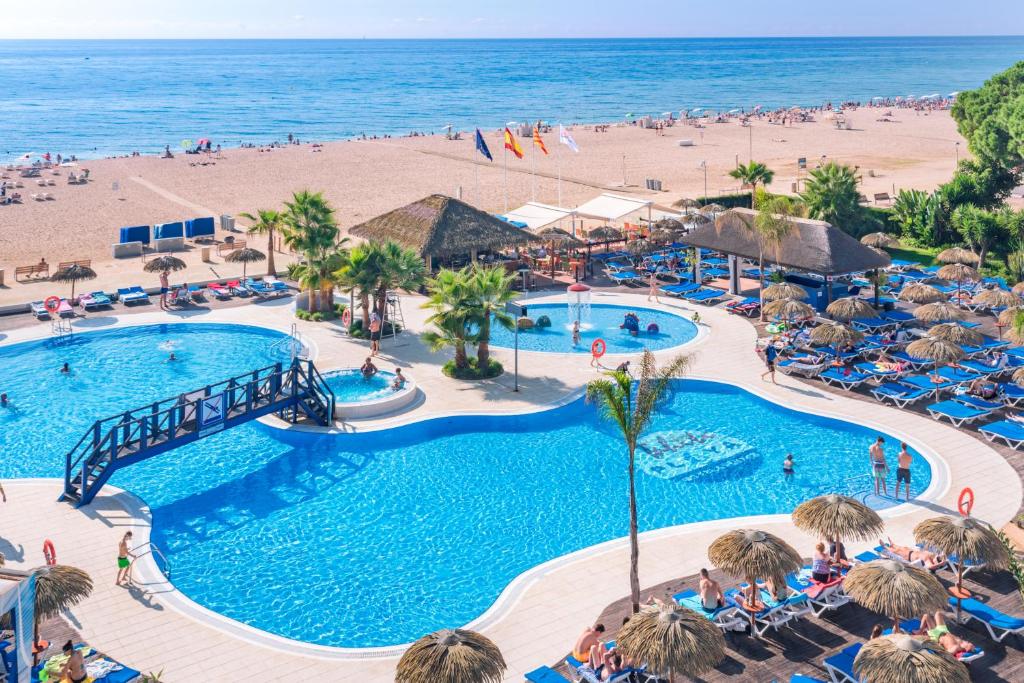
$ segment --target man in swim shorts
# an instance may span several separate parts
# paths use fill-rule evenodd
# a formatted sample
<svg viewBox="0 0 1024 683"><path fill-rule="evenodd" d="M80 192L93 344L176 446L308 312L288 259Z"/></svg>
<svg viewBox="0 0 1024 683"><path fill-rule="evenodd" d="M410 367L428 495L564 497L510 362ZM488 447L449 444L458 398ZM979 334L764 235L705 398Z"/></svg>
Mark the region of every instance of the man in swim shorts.
<svg viewBox="0 0 1024 683"><path fill-rule="evenodd" d="M130 585L131 581L130 577L131 559L132 555L129 550L128 543L132 537L132 531L127 531L122 538L119 544L118 556L117 561L118 571L115 585Z"/></svg>
<svg viewBox="0 0 1024 683"><path fill-rule="evenodd" d="M898 454L898 466L896 472L896 479L895 496L898 500L899 491L901 483L905 483L906 493L906 500L909 501L910 497L910 490L911 476L910 467L912 460L912 455L908 452L906 443L901 443L901 450Z"/></svg>
<svg viewBox="0 0 1024 683"><path fill-rule="evenodd" d="M699 593L702 607L707 611L711 612L724 606L724 595L720 585L717 581L710 579L708 571L705 567L700 570L699 589Z"/></svg>
<svg viewBox="0 0 1024 683"><path fill-rule="evenodd" d="M581 662L588 663L596 670L603 664L603 656L600 662L591 662L591 651L595 646L599 646L596 650L601 651L601 645L600 636L604 633L605 629L604 624L598 623L591 628L585 629L578 639L573 649L573 657Z"/></svg>
<svg viewBox="0 0 1024 683"><path fill-rule="evenodd" d="M888 495L886 479L888 471L888 467L884 453L884 438L879 436L874 444L870 447L869 452L874 483L874 491L875 495Z"/></svg>

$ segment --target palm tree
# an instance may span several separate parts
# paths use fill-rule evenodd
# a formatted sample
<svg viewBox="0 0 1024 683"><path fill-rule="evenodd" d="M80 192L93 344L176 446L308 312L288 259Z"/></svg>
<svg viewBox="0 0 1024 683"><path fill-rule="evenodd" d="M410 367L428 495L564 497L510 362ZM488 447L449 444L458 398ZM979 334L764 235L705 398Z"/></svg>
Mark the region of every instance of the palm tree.
<svg viewBox="0 0 1024 683"><path fill-rule="evenodd" d="M370 296L376 286L378 270L375 261L380 253L373 250L371 244L360 244L349 250L340 269L335 272L335 277L339 285L354 291L359 298L362 318L362 330L368 330L370 322Z"/></svg>
<svg viewBox="0 0 1024 683"><path fill-rule="evenodd" d="M381 245L371 245L371 250L377 254L376 263L376 276L374 298L374 308L380 318L384 318L388 290L416 290L426 281L427 272L424 260L413 250L405 248L394 242L389 241Z"/></svg>
<svg viewBox="0 0 1024 683"><path fill-rule="evenodd" d="M470 284L470 321L476 324L478 331L475 337L477 348L477 367L483 371L489 366L489 343L492 320L508 330L512 330L515 323L514 317L505 313L505 305L515 299L518 293L511 288L516 276L510 273L501 265L490 267L476 267L472 273Z"/></svg>
<svg viewBox="0 0 1024 683"><path fill-rule="evenodd" d="M286 210L283 215L285 243L303 256L305 263L305 283L304 288L308 289L308 307L311 312L317 312L316 289L320 289L321 303L332 304L334 282L332 274L342 266L337 249L348 240L337 241L339 232L333 216L334 210L321 194L304 190L293 194L292 202L285 202Z"/></svg>
<svg viewBox="0 0 1024 683"><path fill-rule="evenodd" d="M455 351L454 362L456 368L461 370L468 367L466 348L469 326L469 307L466 303L470 296L469 275L467 268L457 271L442 268L428 284L429 297L422 307L433 311L425 322L435 328L422 333L422 339L435 352L447 347L453 347Z"/></svg>
<svg viewBox="0 0 1024 683"><path fill-rule="evenodd" d="M633 614L640 610L640 590L638 570L638 535L637 506L635 490L635 453L638 440L649 426L660 399L664 396L671 379L680 376L689 364L689 357L677 356L661 369L657 369L653 353L645 349L640 364L640 374L636 382L624 371L606 372L607 378L589 381L586 391L587 401L597 404L604 418L618 427L624 439L628 453L630 564L630 585Z"/></svg>
<svg viewBox="0 0 1024 683"><path fill-rule="evenodd" d="M265 209L258 209L256 215L245 213L238 214L243 218L254 222L247 230L248 234L258 235L266 234L268 239L267 250L268 275L277 275L274 258L275 234L280 231L284 223L284 216L280 211Z"/></svg>
<svg viewBox="0 0 1024 683"><path fill-rule="evenodd" d="M739 180L745 185L751 186L751 208L754 208L754 196L756 192L758 184L766 186L772 183L775 173L764 164L760 162L751 161L747 164L741 164L729 172L730 177Z"/></svg>
<svg viewBox="0 0 1024 683"><path fill-rule="evenodd" d="M804 191L799 197L807 205L809 217L828 222L850 233L857 233L862 213L857 177L852 167L833 162L829 162L809 172Z"/></svg>
<svg viewBox="0 0 1024 683"><path fill-rule="evenodd" d="M739 220L757 237L759 256L759 296L761 300L761 312L760 319L764 322L765 316L763 294L765 289L764 266L764 260L765 252L770 249L777 254L782 242L792 231L794 227L793 218L799 213L790 198L782 196L775 196L763 201L760 209L751 222L743 218ZM731 211L733 215L740 215Z"/></svg>

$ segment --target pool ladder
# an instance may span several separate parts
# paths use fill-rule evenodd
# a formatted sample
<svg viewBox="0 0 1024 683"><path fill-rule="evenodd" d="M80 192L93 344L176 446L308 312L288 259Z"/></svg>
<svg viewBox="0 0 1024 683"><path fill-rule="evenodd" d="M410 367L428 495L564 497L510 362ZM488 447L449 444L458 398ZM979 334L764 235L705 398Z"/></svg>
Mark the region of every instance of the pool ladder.
<svg viewBox="0 0 1024 683"><path fill-rule="evenodd" d="M307 360L309 356L309 350L307 345L303 342L302 337L298 330L297 324L292 323L289 335L273 343L270 347L271 351L283 350L289 353L291 360L300 359Z"/></svg>
<svg viewBox="0 0 1024 683"><path fill-rule="evenodd" d="M129 569L141 558L147 555L152 555L161 559L163 563L162 568L158 562L158 567L164 575L166 579L170 580L171 576L171 564L164 554L154 542L150 541L132 549L134 556L130 565ZM142 550L141 553L136 551Z"/></svg>
<svg viewBox="0 0 1024 683"><path fill-rule="evenodd" d="M71 336L73 332L70 322L62 318L57 318L51 322L51 327L52 335L60 339Z"/></svg>

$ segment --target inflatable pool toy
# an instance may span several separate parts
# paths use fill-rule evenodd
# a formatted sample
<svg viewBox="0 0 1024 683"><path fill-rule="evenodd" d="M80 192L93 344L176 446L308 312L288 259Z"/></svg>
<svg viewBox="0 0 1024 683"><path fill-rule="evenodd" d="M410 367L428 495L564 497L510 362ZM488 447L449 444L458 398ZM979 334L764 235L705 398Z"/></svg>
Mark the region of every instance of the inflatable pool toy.
<svg viewBox="0 0 1024 683"><path fill-rule="evenodd" d="M536 327L542 328L546 328L551 327L552 324L550 318L546 315L541 315L536 322Z"/></svg>
<svg viewBox="0 0 1024 683"><path fill-rule="evenodd" d="M650 334L657 334L661 331L657 323L651 322L647 327L647 332Z"/></svg>
<svg viewBox="0 0 1024 683"><path fill-rule="evenodd" d="M627 313L624 318L622 325L620 325L620 329L625 329L635 336L638 334L640 327L640 323L638 315L634 313Z"/></svg>
<svg viewBox="0 0 1024 683"><path fill-rule="evenodd" d="M778 334L783 332L787 330L787 325L784 323L771 323L766 326L766 331L771 334Z"/></svg>
<svg viewBox="0 0 1024 683"><path fill-rule="evenodd" d="M532 329L534 326L534 321L527 317L522 317L517 320L517 325L520 330Z"/></svg>

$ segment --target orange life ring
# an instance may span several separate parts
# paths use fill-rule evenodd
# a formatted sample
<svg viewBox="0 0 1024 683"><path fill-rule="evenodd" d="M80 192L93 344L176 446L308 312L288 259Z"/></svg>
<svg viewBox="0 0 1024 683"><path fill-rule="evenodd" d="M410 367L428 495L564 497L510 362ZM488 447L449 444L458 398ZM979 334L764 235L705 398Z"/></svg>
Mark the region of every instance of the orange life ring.
<svg viewBox="0 0 1024 683"><path fill-rule="evenodd" d="M972 489L966 486L960 493L958 500L958 510L962 516L969 517L974 504L974 494Z"/></svg>
<svg viewBox="0 0 1024 683"><path fill-rule="evenodd" d="M56 552L53 544L51 540L45 538L43 545L43 552L46 565L52 566L57 564Z"/></svg>
<svg viewBox="0 0 1024 683"><path fill-rule="evenodd" d="M592 355L596 358L601 358L605 354L606 350L606 345L603 339L597 338L592 344L591 349Z"/></svg>
<svg viewBox="0 0 1024 683"><path fill-rule="evenodd" d="M351 309L347 308L342 312L342 324L346 326L350 325L352 316Z"/></svg>
<svg viewBox="0 0 1024 683"><path fill-rule="evenodd" d="M48 296L44 301L44 306L47 311L52 314L56 313L59 309L61 301L59 297L55 296Z"/></svg>

